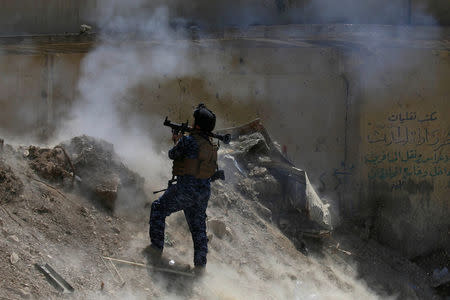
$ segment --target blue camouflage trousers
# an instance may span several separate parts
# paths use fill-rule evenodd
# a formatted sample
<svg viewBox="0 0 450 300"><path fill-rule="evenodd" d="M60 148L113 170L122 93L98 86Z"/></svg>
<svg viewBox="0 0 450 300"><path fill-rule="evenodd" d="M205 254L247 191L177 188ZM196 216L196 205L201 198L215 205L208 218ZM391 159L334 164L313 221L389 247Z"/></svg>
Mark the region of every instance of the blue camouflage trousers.
<svg viewBox="0 0 450 300"><path fill-rule="evenodd" d="M202 266L206 265L207 260L206 256L208 251L207 244L208 241L206 233L206 211L210 194L210 186L208 181L207 184L197 184L191 181L185 182L179 179L177 184L170 186L168 190L157 200L153 202L151 206L149 235L152 245L162 250L164 246L164 241L165 221L166 217L175 212L183 210L191 233L194 247L194 266Z"/></svg>

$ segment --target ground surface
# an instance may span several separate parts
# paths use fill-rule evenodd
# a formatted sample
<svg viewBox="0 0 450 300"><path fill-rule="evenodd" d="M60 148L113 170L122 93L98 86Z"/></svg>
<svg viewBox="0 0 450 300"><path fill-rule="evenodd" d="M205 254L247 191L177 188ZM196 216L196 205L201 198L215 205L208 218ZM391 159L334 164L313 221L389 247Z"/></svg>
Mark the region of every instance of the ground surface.
<svg viewBox="0 0 450 300"><path fill-rule="evenodd" d="M362 234L357 228L350 226L343 227L321 241L305 240L311 252L307 257L262 213L260 204L244 195L232 182L215 182L208 210L209 229L209 249L207 273L201 279L163 274L142 267L116 263L113 267L103 256L143 263L145 259L141 252L148 243L148 207L132 205L133 210L122 209L120 215L104 208L74 187L40 178L30 166L28 157L24 155L24 148L6 147L0 155L0 279L0 299L152 299L156 298L191 299L373 299L389 297L403 299L438 299L431 287L430 277L422 268L372 240L361 238ZM193 251L191 237L182 213L176 213L168 218L165 258L192 264ZM75 288L75 295L61 295L35 268L34 263L48 263ZM243 181L244 175L235 173L237 181Z"/></svg>

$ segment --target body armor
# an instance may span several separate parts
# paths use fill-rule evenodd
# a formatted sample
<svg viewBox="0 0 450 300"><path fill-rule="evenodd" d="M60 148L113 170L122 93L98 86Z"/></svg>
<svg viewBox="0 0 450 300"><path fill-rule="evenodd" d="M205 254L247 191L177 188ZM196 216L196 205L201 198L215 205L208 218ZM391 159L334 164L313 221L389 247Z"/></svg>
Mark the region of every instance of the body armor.
<svg viewBox="0 0 450 300"><path fill-rule="evenodd" d="M189 175L193 176L198 179L207 179L214 175L218 168L217 161L217 157L218 145L213 144L210 138L205 137L201 136L198 132L193 132L191 135L196 141L199 147L198 158L194 159L186 158L174 160L172 174L175 176L180 176Z"/></svg>

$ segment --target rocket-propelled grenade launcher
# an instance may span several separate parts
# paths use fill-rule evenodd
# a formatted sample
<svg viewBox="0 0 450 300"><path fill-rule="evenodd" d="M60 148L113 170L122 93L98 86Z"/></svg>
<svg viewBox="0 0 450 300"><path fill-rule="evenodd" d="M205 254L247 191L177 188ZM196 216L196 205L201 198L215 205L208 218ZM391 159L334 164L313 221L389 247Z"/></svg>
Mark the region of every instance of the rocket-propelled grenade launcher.
<svg viewBox="0 0 450 300"><path fill-rule="evenodd" d="M183 134L186 132L191 132L194 130L193 128L188 126L188 122L179 124L173 123L166 117L164 121L163 125L172 128L173 135L174 134ZM231 135L229 134L222 135L213 133L211 132L204 132L210 137L215 138L221 141L226 144L229 144L231 140Z"/></svg>

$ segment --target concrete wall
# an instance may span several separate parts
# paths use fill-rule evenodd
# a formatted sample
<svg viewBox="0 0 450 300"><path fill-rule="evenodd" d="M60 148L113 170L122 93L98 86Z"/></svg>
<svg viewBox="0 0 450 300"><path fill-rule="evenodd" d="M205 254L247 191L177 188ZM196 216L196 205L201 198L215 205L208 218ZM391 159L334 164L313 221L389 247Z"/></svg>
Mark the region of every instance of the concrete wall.
<svg viewBox="0 0 450 300"><path fill-rule="evenodd" d="M133 116L141 117L143 127L158 141L166 139L167 131L157 129L165 114L175 121L190 119L193 106L201 100L217 112L220 127L235 126L260 116L271 135L282 145L287 145L288 156L300 167L306 170L321 196L330 200L345 218L366 222L378 239L402 251L411 257L436 249L450 247L448 233L450 213L448 191L450 186L449 137L450 54L448 50L417 48L391 47L392 43L382 43L368 51L360 48L337 48L330 46L313 46L298 42L299 47L282 41L261 43L254 39L240 39L210 43L191 52L188 60L218 62L197 76L161 77L134 86L121 101L122 116L125 120ZM0 84L0 135L9 139L30 134L45 137L71 116L70 111L78 99L78 81L82 73L83 54L30 55L0 55L0 73L9 75ZM153 45L141 46L142 56L155 54ZM280 28L273 28L279 37L285 35Z"/></svg>
<svg viewBox="0 0 450 300"><path fill-rule="evenodd" d="M448 51L411 50L407 52L396 49L384 49L379 55L386 57L399 57L412 63L400 70L394 64L387 66L382 74L376 74L374 78L364 78L364 92L361 99L360 131L361 135L360 154L362 189L364 195L365 207L373 218L377 236L381 241L402 249L410 256L415 256L430 250L429 245L445 248L450 246L449 228L450 204L449 190L450 186L450 96L450 59Z"/></svg>
<svg viewBox="0 0 450 300"><path fill-rule="evenodd" d="M324 23L416 24L435 24L450 25L450 3L446 0L344 0L337 2L333 0L280 0L266 1L258 0L236 1L210 1L206 0L188 1L131 1L126 5L134 9L125 9L123 2L103 0L54 0L50 1L40 0L24 0L18 1L0 0L0 35L54 34L73 33L78 33L81 24L91 24L97 31L116 16L128 15L151 16L154 12L156 7L163 5L169 7L170 18L175 22L190 23L196 23L203 27L242 26L261 24Z"/></svg>

